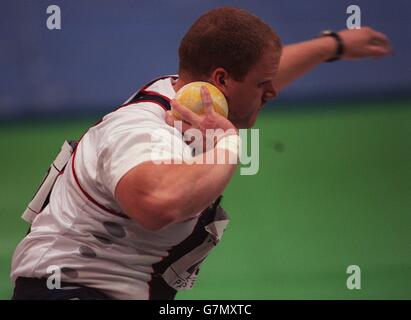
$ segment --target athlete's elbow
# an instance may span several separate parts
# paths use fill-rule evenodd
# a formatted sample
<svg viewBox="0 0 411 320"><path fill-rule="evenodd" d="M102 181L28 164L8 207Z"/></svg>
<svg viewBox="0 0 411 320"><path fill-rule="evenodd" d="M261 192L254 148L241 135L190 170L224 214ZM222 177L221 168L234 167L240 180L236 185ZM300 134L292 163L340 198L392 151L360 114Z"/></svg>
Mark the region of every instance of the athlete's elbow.
<svg viewBox="0 0 411 320"><path fill-rule="evenodd" d="M130 217L138 223L142 227L147 230L155 232L165 228L175 222L171 215L164 213L155 212L155 214L152 214L154 210L146 211L141 211L131 214Z"/></svg>

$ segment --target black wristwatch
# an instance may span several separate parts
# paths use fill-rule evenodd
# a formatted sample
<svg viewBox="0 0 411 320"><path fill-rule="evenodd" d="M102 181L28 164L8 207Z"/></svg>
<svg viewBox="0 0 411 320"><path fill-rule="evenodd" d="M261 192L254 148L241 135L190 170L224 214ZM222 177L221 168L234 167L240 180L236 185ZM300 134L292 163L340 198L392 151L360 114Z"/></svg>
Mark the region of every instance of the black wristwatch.
<svg viewBox="0 0 411 320"><path fill-rule="evenodd" d="M337 44L337 48L334 56L326 61L327 62L331 62L335 61L340 60L344 52L344 44L339 34L333 31L329 30L325 30L320 33L319 37L328 36L332 37L336 40Z"/></svg>

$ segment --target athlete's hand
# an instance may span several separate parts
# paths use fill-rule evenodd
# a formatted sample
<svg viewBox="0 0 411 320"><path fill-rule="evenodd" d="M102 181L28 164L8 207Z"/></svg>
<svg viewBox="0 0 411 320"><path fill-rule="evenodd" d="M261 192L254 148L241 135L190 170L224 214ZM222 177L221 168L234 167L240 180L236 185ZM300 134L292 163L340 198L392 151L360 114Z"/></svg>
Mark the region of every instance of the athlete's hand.
<svg viewBox="0 0 411 320"><path fill-rule="evenodd" d="M342 59L353 59L371 57L377 58L382 57L389 55L393 53L389 38L384 34L373 29L369 27L361 27L361 29L349 29L343 30L337 33L341 36L344 46L345 50Z"/></svg>
<svg viewBox="0 0 411 320"><path fill-rule="evenodd" d="M197 114L180 104L175 99L170 102L174 110L180 114L183 121L182 128L182 133L183 133L192 128L199 130L203 137L203 141L206 142L207 138L206 131L209 129L224 131L221 136L228 134L237 134L238 132L235 126L227 119L214 111L212 104L212 99L208 90L205 86L201 86L201 95L204 107L204 114ZM171 111L166 112L166 122L171 126L175 126L175 120ZM218 140L220 137L214 136Z"/></svg>

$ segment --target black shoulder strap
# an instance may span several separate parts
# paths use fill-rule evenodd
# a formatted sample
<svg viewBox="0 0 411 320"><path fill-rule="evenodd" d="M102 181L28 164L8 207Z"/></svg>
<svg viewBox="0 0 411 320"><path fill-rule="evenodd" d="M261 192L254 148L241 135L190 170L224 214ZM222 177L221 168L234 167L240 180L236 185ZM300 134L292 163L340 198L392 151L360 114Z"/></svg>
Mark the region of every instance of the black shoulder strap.
<svg viewBox="0 0 411 320"><path fill-rule="evenodd" d="M169 110L171 110L170 102L169 98L160 94L156 92L147 90L152 84L160 80L168 78L177 79L177 77L175 76L165 76L154 79L145 85L141 88L139 90L125 105L127 105L139 102L153 102L161 105L164 109Z"/></svg>
<svg viewBox="0 0 411 320"><path fill-rule="evenodd" d="M161 105L167 110L171 110L171 106L169 100L160 95L152 94L148 94L143 91L140 91L126 104L130 104L140 102L153 102L157 103Z"/></svg>

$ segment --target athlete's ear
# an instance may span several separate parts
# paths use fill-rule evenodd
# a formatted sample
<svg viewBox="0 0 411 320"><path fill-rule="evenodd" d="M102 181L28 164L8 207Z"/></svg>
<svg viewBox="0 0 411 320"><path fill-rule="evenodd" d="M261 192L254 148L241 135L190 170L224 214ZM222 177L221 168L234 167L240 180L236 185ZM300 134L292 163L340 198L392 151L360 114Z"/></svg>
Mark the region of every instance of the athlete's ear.
<svg viewBox="0 0 411 320"><path fill-rule="evenodd" d="M227 90L231 80L229 76L227 71L223 68L217 68L212 72L211 77L211 83L217 87L224 95L227 95Z"/></svg>

